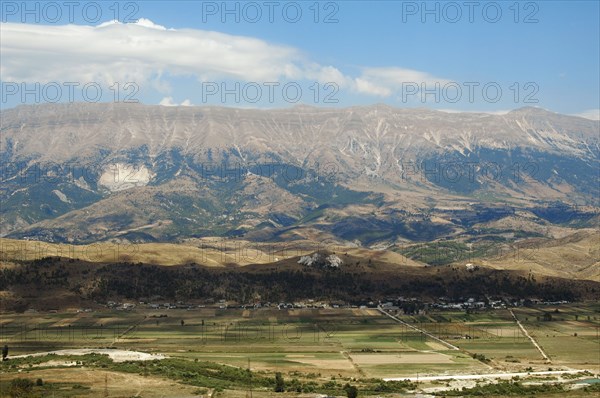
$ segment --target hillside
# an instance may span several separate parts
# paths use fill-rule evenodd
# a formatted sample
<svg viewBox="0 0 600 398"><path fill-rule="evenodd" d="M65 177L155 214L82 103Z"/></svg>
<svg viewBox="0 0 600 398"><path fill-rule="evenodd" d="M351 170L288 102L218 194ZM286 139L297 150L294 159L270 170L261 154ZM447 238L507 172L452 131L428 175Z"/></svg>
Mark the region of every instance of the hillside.
<svg viewBox="0 0 600 398"><path fill-rule="evenodd" d="M276 303L311 299L355 303L384 300L388 297L417 297L427 301L444 296L456 300L472 297L498 297L519 299L562 300L593 300L600 290L600 282L574 280L538 275L534 277L526 272L496 270L484 268L469 272L465 267L444 266L440 267L411 267L358 257L344 253L337 253L341 263L337 268L321 262L312 265L300 264L301 258L295 257L268 264L259 264L242 267L208 267L192 264L181 266L163 267L155 265L124 263L91 263L82 261L53 258L18 263L0 270L0 289L2 293L2 306L4 311L23 311L29 308L45 311L51 309L94 307L110 302L147 300L197 302L225 300L244 304L256 299ZM327 251L320 256L329 256Z"/></svg>
<svg viewBox="0 0 600 398"><path fill-rule="evenodd" d="M534 240L521 243L519 249L511 253L492 258L484 259L481 264L498 269L527 271L539 274L558 276L569 278L588 279L600 281L600 233L597 229L590 231L583 231L555 240Z"/></svg>
<svg viewBox="0 0 600 398"><path fill-rule="evenodd" d="M425 241L467 232L473 221L490 223L522 208L536 215L534 222L545 220L553 224L564 224L569 220L556 220L552 212L560 211L576 215L575 223L584 224L597 207L599 155L598 122L553 113L537 108L522 108L503 115L440 112L423 109L397 109L382 105L336 109L304 107L275 110L264 110L209 107L168 107L133 104L83 104L24 106L1 111L0 159L3 163L0 231L2 236L68 243L87 243L115 239L137 242L177 242L187 238L244 236L252 241L277 241L293 232L302 235L316 231L331 239L368 245L410 241Z"/></svg>

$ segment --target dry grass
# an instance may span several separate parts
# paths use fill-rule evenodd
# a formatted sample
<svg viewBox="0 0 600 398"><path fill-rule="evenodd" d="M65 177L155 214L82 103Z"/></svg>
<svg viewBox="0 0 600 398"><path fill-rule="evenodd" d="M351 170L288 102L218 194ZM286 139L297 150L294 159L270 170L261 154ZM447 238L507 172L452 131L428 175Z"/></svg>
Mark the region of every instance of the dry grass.
<svg viewBox="0 0 600 398"><path fill-rule="evenodd" d="M498 269L529 271L537 274L560 277L600 281L600 232L592 230L578 232L559 239L548 241L533 241L527 244L523 243L519 249L500 257L483 260L482 265Z"/></svg>
<svg viewBox="0 0 600 398"><path fill-rule="evenodd" d="M38 241L19 240L0 238L0 263L10 266L12 261L40 259L46 257L61 257L93 262L127 262L153 264L169 266L194 263L209 266L220 267L232 264L244 266L250 264L265 264L312 253L318 250L333 248L319 243L306 241L290 243L256 243L243 240L213 238L193 239L180 244L164 243L149 243L137 244L104 242L86 245L57 244ZM400 265L419 266L422 265L394 252L349 248L334 246L338 250L353 255Z"/></svg>
<svg viewBox="0 0 600 398"><path fill-rule="evenodd" d="M195 393L196 387L183 385L167 379L154 376L143 376L135 374L106 371L96 369L74 368L54 368L56 369L33 370L25 373L3 375L8 379L19 377L26 377L33 380L40 378L47 382L56 383L74 383L90 387L89 394L82 395L89 398L98 397L104 397L105 388L110 397L127 397L138 396L148 398L161 398L167 396L175 396L183 398L199 397Z"/></svg>
<svg viewBox="0 0 600 398"><path fill-rule="evenodd" d="M0 260L9 265L11 260L34 260L46 257L59 257L77 259L92 262L128 262L167 265L176 265L194 263L217 267L232 263L240 265L269 263L273 261L273 256L259 248L254 248L241 242L224 245L202 243L198 245L161 243L128 244L105 242L86 245L78 245L58 244L35 241L17 240L0 238Z"/></svg>

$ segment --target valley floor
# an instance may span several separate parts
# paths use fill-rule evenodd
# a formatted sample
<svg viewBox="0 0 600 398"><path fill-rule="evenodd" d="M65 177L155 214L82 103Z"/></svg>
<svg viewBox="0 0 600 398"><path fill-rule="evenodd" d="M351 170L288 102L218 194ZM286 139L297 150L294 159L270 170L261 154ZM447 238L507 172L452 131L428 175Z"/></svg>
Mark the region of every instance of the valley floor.
<svg viewBox="0 0 600 398"><path fill-rule="evenodd" d="M494 393L506 388L547 397L593 396L595 385L575 382L586 379L597 379L600 371L599 304L563 304L556 307L521 307L513 310L520 327L507 309L497 309L467 314L463 311L432 311L415 315L395 314L392 318L375 309L235 309L201 308L193 310L100 310L85 312L2 314L1 339L9 348L8 360L1 363L0 396L10 396L16 378L41 379L44 386L31 386L31 396L82 397L245 397L251 389L253 397L295 396L314 397L324 394L345 397L344 386L350 383L358 388L361 396L411 396L418 392L439 395L463 395L508 396ZM275 372L281 372L288 391L282 394L273 392ZM546 360L533 343L533 338L550 358ZM543 313L554 313L553 321L543 321Z"/></svg>

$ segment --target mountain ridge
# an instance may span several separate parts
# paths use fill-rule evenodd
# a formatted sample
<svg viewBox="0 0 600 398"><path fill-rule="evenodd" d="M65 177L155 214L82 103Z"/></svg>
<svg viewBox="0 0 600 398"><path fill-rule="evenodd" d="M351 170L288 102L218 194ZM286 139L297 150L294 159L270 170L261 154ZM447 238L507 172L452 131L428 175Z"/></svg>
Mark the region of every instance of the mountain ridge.
<svg viewBox="0 0 600 398"><path fill-rule="evenodd" d="M424 109L402 109L380 104L347 108L320 108L302 105L284 109L242 109L219 107L170 107L136 104L75 104L28 105L1 111L0 159L3 165L1 191L1 235L12 238L85 243L110 239L175 242L191 237L216 236L242 236L265 241L315 236L315 230L335 241L368 245L388 245L476 235L473 220L485 224L519 210L536 213L527 233L534 237L551 228L591 227L596 221L600 189L596 183L600 165L599 122L555 113L537 108L521 108L502 115L475 113L453 113ZM574 217L570 221L558 217L560 213ZM499 230L489 223L488 230Z"/></svg>

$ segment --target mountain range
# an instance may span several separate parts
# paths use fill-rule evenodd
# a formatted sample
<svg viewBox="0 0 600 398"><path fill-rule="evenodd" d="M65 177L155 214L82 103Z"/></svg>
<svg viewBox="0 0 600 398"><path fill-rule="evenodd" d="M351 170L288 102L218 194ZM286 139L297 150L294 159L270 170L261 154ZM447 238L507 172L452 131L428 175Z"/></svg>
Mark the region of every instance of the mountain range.
<svg viewBox="0 0 600 398"><path fill-rule="evenodd" d="M102 241L187 243L210 236L254 242L324 242L360 248L392 250L427 264L459 262L456 252L476 257L499 253L523 239L553 240L581 232L593 234L598 225L600 152L599 121L553 113L539 108L522 108L504 114L450 113L425 109L399 109L383 105L342 108L295 107L287 109L266 110L217 107L172 107L117 103L111 104L76 103L23 106L1 111L0 140L1 181L0 190L0 235L9 238L80 244ZM450 248L451 256L440 254L439 247Z"/></svg>

